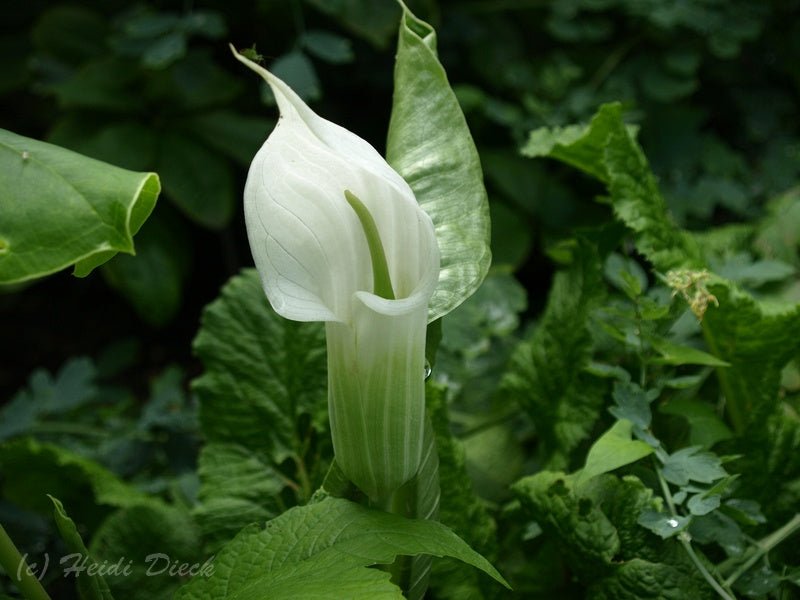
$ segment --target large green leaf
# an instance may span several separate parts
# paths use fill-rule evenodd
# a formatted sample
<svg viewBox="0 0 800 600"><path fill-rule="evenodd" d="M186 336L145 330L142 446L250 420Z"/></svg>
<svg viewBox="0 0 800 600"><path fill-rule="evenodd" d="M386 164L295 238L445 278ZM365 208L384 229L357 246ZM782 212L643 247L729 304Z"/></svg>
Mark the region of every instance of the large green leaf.
<svg viewBox="0 0 800 600"><path fill-rule="evenodd" d="M513 489L521 501L524 511L539 524L546 533L554 536L563 552L571 562L581 563L582 577L598 576L619 552L620 542L617 530L598 504L587 499L582 503L573 477L561 472L541 471L534 475L526 477L514 484Z"/></svg>
<svg viewBox="0 0 800 600"><path fill-rule="evenodd" d="M118 252L134 253L133 237L152 211L160 190L159 177L153 173L136 173L97 161L56 146L0 130L0 235L0 283L15 283L41 277L75 264L75 275L84 276Z"/></svg>
<svg viewBox="0 0 800 600"><path fill-rule="evenodd" d="M228 541L245 526L257 522L263 522L278 515L285 508L281 496L285 483L270 462L255 452L236 444L226 443L209 443L202 449L199 460L198 473L201 483L194 515L209 546L213 549Z"/></svg>
<svg viewBox="0 0 800 600"><path fill-rule="evenodd" d="M800 355L800 304L793 307L772 306L756 300L727 282L722 281L709 285L720 306L708 308L703 321L703 333L713 353L730 364L729 368L722 368L717 371L726 399L726 409L737 433L741 434L749 429L751 434L756 433L750 427L764 427L767 417L779 408L779 387L782 370L790 359Z"/></svg>
<svg viewBox="0 0 800 600"><path fill-rule="evenodd" d="M420 205L432 217L441 254L440 278L429 307L429 321L433 321L454 309L478 288L486 275L491 261L489 208L479 158L463 114L436 54L436 34L431 26L418 19L405 6L400 27L394 79L395 90L387 143L387 161L402 175L412 188Z"/></svg>
<svg viewBox="0 0 800 600"><path fill-rule="evenodd" d="M590 587L587 597L593 600L684 600L688 599L699 600L710 600L718 597L709 586L695 578L691 577L692 569L689 565L676 566L671 564L635 558L616 567L613 575L603 579Z"/></svg>
<svg viewBox="0 0 800 600"><path fill-rule="evenodd" d="M207 444L201 454L199 468L201 483L199 502L195 510L208 544L215 549L247 524L264 521L277 515L289 505L306 501L321 478L321 472L331 452L327 429L326 358L324 328L318 323L299 323L279 317L268 304L256 270L248 269L230 280L223 289L220 297L205 309L200 330L193 343L206 371L192 383L200 401L200 422Z"/></svg>
<svg viewBox="0 0 800 600"><path fill-rule="evenodd" d="M398 589L388 585L389 574L364 567L376 564L389 564L399 555L413 555L425 554L455 557L483 571L505 585L504 579L489 563L446 527L433 521L407 519L393 514L372 510L343 499L327 498L314 504L294 508L268 523L265 528L254 526L245 529L218 554L212 577L194 579L175 596L179 600L194 600L311 598L337 600L343 598L403 598Z"/></svg>
<svg viewBox="0 0 800 600"><path fill-rule="evenodd" d="M205 437L210 442L225 442L238 444L251 451L259 452L278 463L288 457L299 455L306 441L297 421L304 415L320 424L326 411L326 358L323 327L316 323L299 323L279 317L269 306L256 271L249 268L229 281L223 289L220 297L205 309L200 329L194 341L194 350L204 364L205 373L192 383L200 399L200 420Z"/></svg>

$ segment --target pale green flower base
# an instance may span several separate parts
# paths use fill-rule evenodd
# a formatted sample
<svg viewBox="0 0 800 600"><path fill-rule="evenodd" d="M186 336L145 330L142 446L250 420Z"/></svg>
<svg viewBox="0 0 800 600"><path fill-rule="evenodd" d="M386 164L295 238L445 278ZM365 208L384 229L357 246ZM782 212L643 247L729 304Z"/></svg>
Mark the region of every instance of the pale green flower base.
<svg viewBox="0 0 800 600"><path fill-rule="evenodd" d="M427 305L414 306L410 313L390 315L378 313L356 298L352 326L339 323L326 323L326 333L328 353L329 409L332 437L337 461L345 475L375 502L382 503L418 472L422 458L425 411L424 375L425 371L424 357Z"/></svg>

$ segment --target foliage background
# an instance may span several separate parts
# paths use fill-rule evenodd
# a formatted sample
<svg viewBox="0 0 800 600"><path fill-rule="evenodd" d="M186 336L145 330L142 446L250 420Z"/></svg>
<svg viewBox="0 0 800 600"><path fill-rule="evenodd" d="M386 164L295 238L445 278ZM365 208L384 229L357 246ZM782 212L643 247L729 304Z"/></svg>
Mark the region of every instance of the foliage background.
<svg viewBox="0 0 800 600"><path fill-rule="evenodd" d="M138 261L121 256L99 276L76 282L64 274L1 298L4 332L17 342L0 367L0 388L7 393L18 388L33 366L56 368L70 355L90 353L123 337L140 341L139 359L154 372L169 361L190 362L187 340L193 335L201 307L215 296L222 282L249 261L238 202L249 159L274 123L275 109L264 104L263 89L230 59L225 42L256 46L269 63L301 90L319 113L344 124L382 149L389 114L396 6L388 0L376 2L260 2L245 4L84 2L80 4L27 3L4 15L0 76L0 125L21 134L52 141L125 167L160 172L165 191L154 218L140 237ZM628 118L641 126L641 140L676 220L693 228L759 216L765 200L793 186L800 168L797 105L798 72L793 66L800 52L795 1L717 3L707 0L678 3L601 0L479 2L420 2L413 8L438 28L440 56L465 110L482 157L495 221L495 263L510 263L529 291L533 315L540 305L550 268L541 250L573 227L609 217L591 198L597 190L563 169L519 157L518 148L531 128L585 121L602 101L624 101Z"/></svg>
<svg viewBox="0 0 800 600"><path fill-rule="evenodd" d="M250 262L239 201L249 161L275 122L276 110L262 86L232 59L226 45L251 46L322 115L354 131L383 150L391 103L393 54L399 10L392 1L159 2L136 4L97 1L77 3L26 2L5 10L0 25L0 128L53 142L127 168L158 171L165 188L154 215L137 238L137 258L122 256L83 281L64 273L0 295L0 325L5 343L0 368L0 401L12 400L19 389L44 406L48 397L71 397L66 413L97 407L93 420L79 426L112 431L115 441L64 431L62 443L150 491L191 503L198 490L193 475L199 441L195 402L185 383L202 369L191 348L203 307L217 297L222 284ZM408 4L438 30L440 58L462 105L482 159L492 211L495 276L483 291L483 304L468 305L446 330L440 368L458 381L458 373L491 373L502 369L511 351L510 333L541 317L562 241L579 228L612 223L611 209L594 200L603 187L565 166L520 155L530 130L586 121L603 101L622 101L627 122L634 124L674 220L694 232L726 223L752 223L767 214L767 202L796 186L800 175L800 26L798 1L520 0L419 1ZM493 491L541 465L491 427L466 446L477 468L470 473L483 497L499 502ZM48 544L44 522L3 502L23 530L43 532L28 545ZM493 394L496 383L489 376L463 392L463 406L480 406L481 394ZM796 271L782 271L756 283L788 282L787 298L800 301ZM744 253L720 265L744 281L755 258ZM785 263L797 265L797 230L787 229ZM19 421L42 429L53 407ZM509 480L497 481L497 464L506 466ZM468 331L477 327L486 335L475 341ZM481 311L499 305L494 321ZM455 412L455 428L471 429Z"/></svg>

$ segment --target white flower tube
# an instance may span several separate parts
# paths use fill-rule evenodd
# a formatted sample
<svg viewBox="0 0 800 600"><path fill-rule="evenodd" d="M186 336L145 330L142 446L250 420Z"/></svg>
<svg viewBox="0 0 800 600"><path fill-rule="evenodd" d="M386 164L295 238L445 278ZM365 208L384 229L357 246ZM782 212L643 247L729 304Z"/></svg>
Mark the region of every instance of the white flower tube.
<svg viewBox="0 0 800 600"><path fill-rule="evenodd" d="M439 278L439 252L432 222L419 206L410 187L367 142L351 132L316 115L283 81L237 53L235 57L266 79L276 98L281 115L277 126L256 155L250 167L244 195L245 218L251 250L267 296L275 311L287 318L302 321L325 321L328 347L329 412L336 460L345 474L373 499L384 499L416 474L421 461L424 419L424 354L428 303Z"/></svg>

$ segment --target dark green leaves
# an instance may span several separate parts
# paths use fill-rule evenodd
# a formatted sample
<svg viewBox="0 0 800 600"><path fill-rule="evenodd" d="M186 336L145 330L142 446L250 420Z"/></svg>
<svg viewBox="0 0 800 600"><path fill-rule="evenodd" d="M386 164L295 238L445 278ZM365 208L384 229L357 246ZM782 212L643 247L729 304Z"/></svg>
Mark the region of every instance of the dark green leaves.
<svg viewBox="0 0 800 600"><path fill-rule="evenodd" d="M302 45L312 54L318 58L333 64L342 64L350 62L354 59L354 56L350 40L330 32L319 30L312 30L304 33L301 39Z"/></svg>
<svg viewBox="0 0 800 600"><path fill-rule="evenodd" d="M620 536L612 521L599 504L600 496L592 498L579 489L573 477L561 472L542 471L535 475L523 478L512 487L528 516L536 521L548 535L553 535L559 547L565 554L570 562L579 562L584 565L583 571L586 577L592 577L605 572L605 568L620 551ZM624 504L632 503L629 508L634 509L650 505L649 494L642 485L632 480L625 483L612 476L606 476L612 488L619 488L617 502ZM599 485L605 483L599 479L593 481Z"/></svg>
<svg viewBox="0 0 800 600"><path fill-rule="evenodd" d="M213 566L213 557L201 555L202 549L198 528L185 509L166 505L156 501L119 510L107 518L94 534L90 546L90 554L96 561L110 565L120 564L120 569L110 570L103 578L116 597L128 600L167 600L181 584L184 578L176 571L182 567L186 573L191 567L200 578ZM118 572L126 567L127 572Z"/></svg>
<svg viewBox="0 0 800 600"><path fill-rule="evenodd" d="M528 143L521 151L529 157L548 156L576 167L604 183L608 189L615 215L635 233L638 250L652 262L656 269L667 271L676 267L700 264L699 250L688 234L678 229L669 219L666 206L645 157L632 132L622 121L622 106L617 103L602 105L587 127L573 126L561 129L540 129L531 133Z"/></svg>
<svg viewBox="0 0 800 600"><path fill-rule="evenodd" d="M689 564L685 556L672 552L655 536L638 523L642 515L654 513L658 505L649 489L636 478L630 477L620 479L612 475L601 475L581 485L573 477L562 473L544 471L519 481L513 488L528 516L536 521L564 556L572 572L587 585L587 598L614 600L712 598L712 593Z"/></svg>
<svg viewBox="0 0 800 600"><path fill-rule="evenodd" d="M67 413L92 401L97 393L94 380L96 375L95 367L89 359L84 357L74 359L64 365L55 376L42 369L34 371L30 377L28 388L20 391L0 410L0 441L25 433L40 420L47 416Z"/></svg>
<svg viewBox="0 0 800 600"><path fill-rule="evenodd" d="M70 506L75 505L75 510L81 508L81 522L87 522L100 516L97 508L86 502L87 495L95 500L96 504L117 507L131 506L146 500L146 495L122 481L109 471L92 461L60 447L48 444L42 444L32 439L22 439L8 442L0 446L0 467L4 476L2 491L4 497L23 506L42 512L49 506L46 493L56 493L63 498L69 498Z"/></svg>
<svg viewBox="0 0 800 600"><path fill-rule="evenodd" d="M384 48L389 45L392 37L396 33L397 20L400 12L394 0L340 0L333 2L326 0L307 0L321 11L335 18L346 28L378 47Z"/></svg>
<svg viewBox="0 0 800 600"><path fill-rule="evenodd" d="M178 313L183 299L184 282L189 272L192 250L186 230L181 221L164 219L161 214L156 214L145 225L137 237L137 256L119 255L105 265L102 272L108 283L129 301L142 320L156 326L163 326Z"/></svg>
<svg viewBox="0 0 800 600"><path fill-rule="evenodd" d="M778 405L778 391L781 371L789 360L800 353L800 306L772 305L757 301L724 281L708 288L715 295L720 305L719 309L710 308L703 323L704 334L713 352L722 359L730 363L731 367L719 371L720 378L726 398L726 408L737 433L742 433L749 424L764 423L766 417L774 412Z"/></svg>
<svg viewBox="0 0 800 600"><path fill-rule="evenodd" d="M227 224L234 211L235 196L232 170L226 161L222 160L213 152L182 133L167 133L160 141L157 169L163 180L164 190L178 207L192 219L204 226L212 228L219 228Z"/></svg>
<svg viewBox="0 0 800 600"><path fill-rule="evenodd" d="M463 114L436 54L436 33L428 24L418 19L405 6L400 29L394 79L395 90L387 144L387 160L411 186L420 205L433 220L441 256L440 282L429 305L429 320L433 321L451 311L473 293L485 278L491 259L489 244L490 228L488 203L479 158Z"/></svg>
<svg viewBox="0 0 800 600"><path fill-rule="evenodd" d="M462 443L451 434L447 408L447 389L428 382L426 397L428 411L431 416L436 436L436 447L439 457L439 474L440 486L443 491L439 513L439 520L491 561L496 553L496 525L485 504L473 491L473 484L466 470L465 452ZM455 558L434 561L430 584L438 597L455 599L464 597L477 598L481 595L483 579L479 573Z"/></svg>
<svg viewBox="0 0 800 600"><path fill-rule="evenodd" d="M433 521L409 520L392 514L371 510L343 499L327 498L317 503L291 509L262 528L255 526L245 529L218 554L212 577L194 579L177 594L178 600L269 599L314 598L335 600L341 598L402 598L400 591L388 582L389 573L364 568L370 565L391 563L397 555L431 554L437 556L452 556L480 569L502 583L503 579L491 565L444 526Z"/></svg>
<svg viewBox="0 0 800 600"><path fill-rule="evenodd" d="M55 146L0 130L0 188L5 190L0 199L0 212L3 216L0 226L0 283L20 282L46 275L75 264L75 275L84 276L118 252L134 254L133 237L152 211L160 190L159 178L153 173L134 173L85 157Z"/></svg>
<svg viewBox="0 0 800 600"><path fill-rule="evenodd" d="M528 411L537 428L548 464L560 468L569 467L571 453L588 436L600 410L605 385L603 381L583 371L589 365L592 349L592 339L590 331L590 316L604 294L599 264L590 246L584 242L578 246L573 264L566 270L556 274L545 311L530 339L522 342L515 351L502 384L503 390Z"/></svg>

